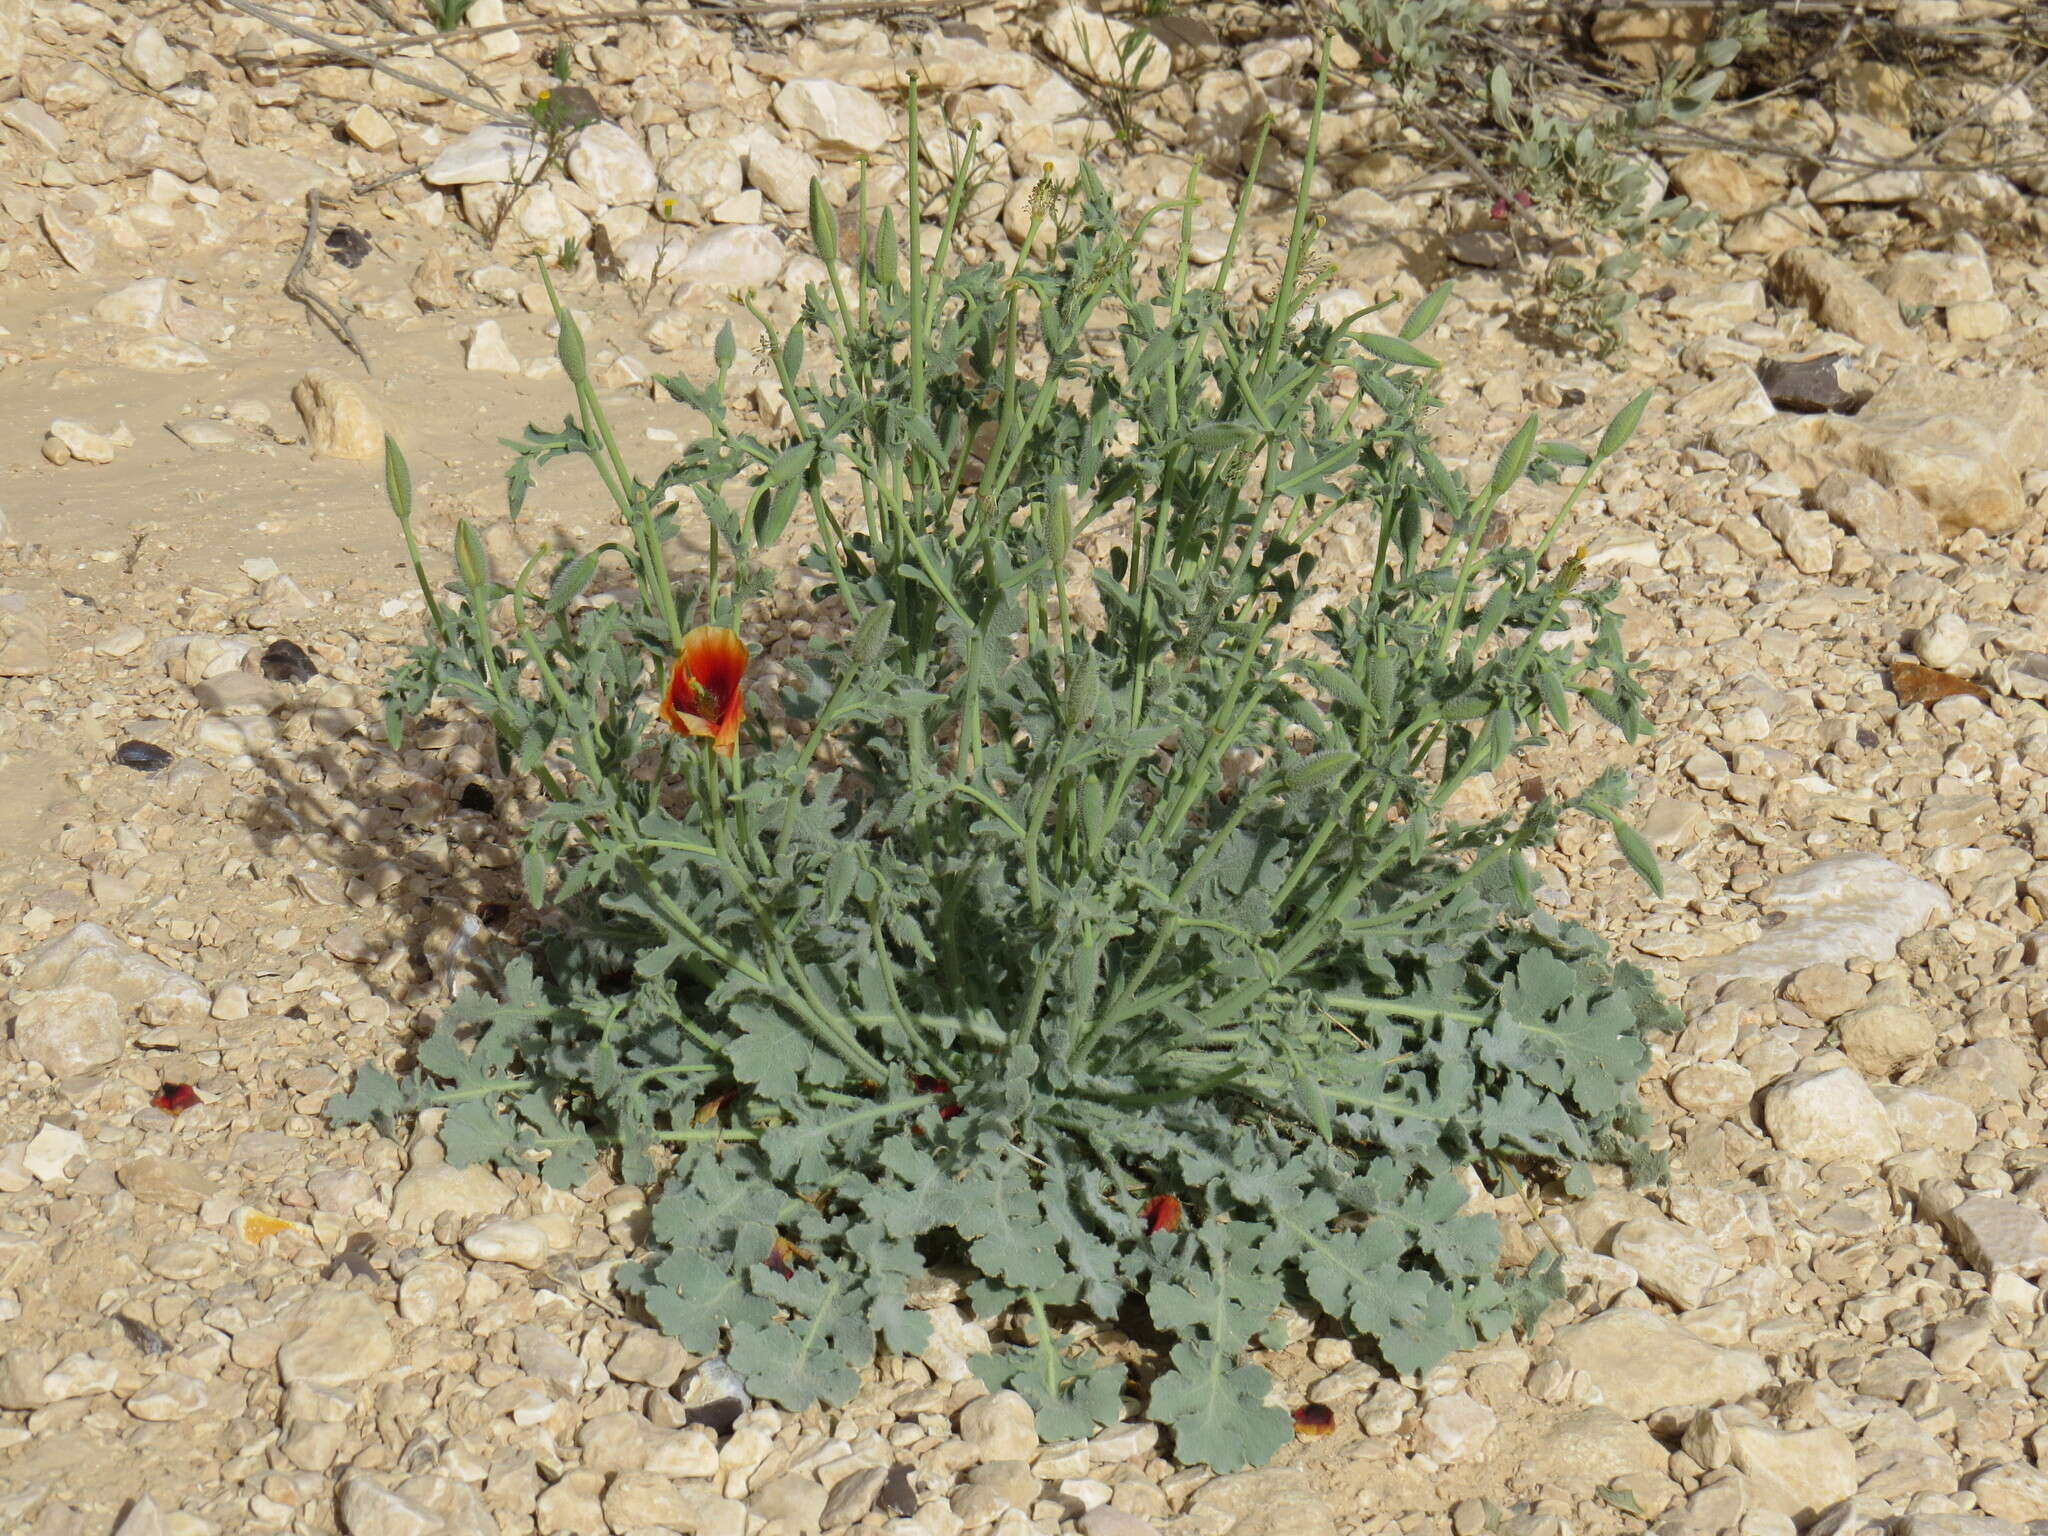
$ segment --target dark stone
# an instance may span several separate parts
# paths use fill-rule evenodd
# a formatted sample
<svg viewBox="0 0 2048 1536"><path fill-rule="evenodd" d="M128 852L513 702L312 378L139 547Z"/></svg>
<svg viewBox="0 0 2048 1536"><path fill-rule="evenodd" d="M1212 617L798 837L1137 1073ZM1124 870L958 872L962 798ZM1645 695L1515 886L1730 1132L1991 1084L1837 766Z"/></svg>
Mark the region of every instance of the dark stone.
<svg viewBox="0 0 2048 1536"><path fill-rule="evenodd" d="M274 682L302 683L319 674L311 660L301 647L287 639L277 639L268 646L260 659L260 667L264 678Z"/></svg>
<svg viewBox="0 0 2048 1536"><path fill-rule="evenodd" d="M482 784L470 783L463 788L457 804L461 810L474 812L485 815L492 815L495 811L495 796Z"/></svg>
<svg viewBox="0 0 2048 1536"><path fill-rule="evenodd" d="M325 250L337 264L347 269L356 269L372 251L371 242L362 231L346 224L330 229L325 238Z"/></svg>
<svg viewBox="0 0 2048 1536"><path fill-rule="evenodd" d="M730 1434L738 1418L747 1411L747 1405L743 1400L735 1398L723 1398L688 1409L685 1414L686 1424L708 1427L721 1442Z"/></svg>
<svg viewBox="0 0 2048 1536"><path fill-rule="evenodd" d="M173 754L158 746L137 740L131 740L118 745L113 754L113 760L116 764L143 772L156 773L173 763Z"/></svg>
<svg viewBox="0 0 2048 1536"><path fill-rule="evenodd" d="M918 1499L911 1483L909 1465L896 1462L890 1467L877 1495L876 1507L907 1519L916 1514L919 1506Z"/></svg>
<svg viewBox="0 0 2048 1536"><path fill-rule="evenodd" d="M1859 401L1841 382L1836 369L1843 354L1833 353L1797 360L1766 360L1758 364L1757 375L1772 403L1781 410L1809 413L1853 411Z"/></svg>

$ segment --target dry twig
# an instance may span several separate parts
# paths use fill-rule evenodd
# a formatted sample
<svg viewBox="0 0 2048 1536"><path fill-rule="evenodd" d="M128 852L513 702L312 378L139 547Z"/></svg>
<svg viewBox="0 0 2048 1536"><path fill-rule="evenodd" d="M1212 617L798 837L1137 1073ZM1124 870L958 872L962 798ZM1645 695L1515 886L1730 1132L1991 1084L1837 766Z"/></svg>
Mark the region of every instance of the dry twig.
<svg viewBox="0 0 2048 1536"><path fill-rule="evenodd" d="M358 48L305 27L254 0L219 0L224 4L292 36L343 57L351 59L415 89L425 91L476 111L493 121L512 126L526 126L527 119L497 106L487 104L386 64L369 50ZM409 34L398 46L415 46L426 40Z"/></svg>
<svg viewBox="0 0 2048 1536"><path fill-rule="evenodd" d="M365 368L366 373L374 373L367 354L355 337L348 315L312 290L303 280L303 275L319 234L322 199L319 190L308 191L306 228L300 249L283 283L283 292L301 304L351 350Z"/></svg>

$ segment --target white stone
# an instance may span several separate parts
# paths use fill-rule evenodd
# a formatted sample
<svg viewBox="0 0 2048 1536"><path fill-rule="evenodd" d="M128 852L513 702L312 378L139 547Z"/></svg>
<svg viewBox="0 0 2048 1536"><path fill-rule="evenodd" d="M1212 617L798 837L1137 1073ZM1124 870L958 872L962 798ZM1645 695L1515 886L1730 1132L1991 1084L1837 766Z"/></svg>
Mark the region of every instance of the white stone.
<svg viewBox="0 0 2048 1536"><path fill-rule="evenodd" d="M1901 1139L1869 1085L1853 1067L1845 1066L1826 1071L1785 1078L1766 1091L1763 1111L1766 1127L1776 1145L1784 1152L1819 1164L1840 1159L1876 1164L1902 1151Z"/></svg>
<svg viewBox="0 0 2048 1536"><path fill-rule="evenodd" d="M192 342L169 336L147 336L124 341L116 349L115 360L122 366L138 371L163 374L185 373L209 367L212 361L204 350Z"/></svg>
<svg viewBox="0 0 2048 1536"><path fill-rule="evenodd" d="M1924 251L1907 252L1893 259L1877 285L1899 304L1925 305L1945 308L1964 303L1994 301L1998 296L1988 258L1981 244L1968 234L1959 234L1948 252Z"/></svg>
<svg viewBox="0 0 2048 1536"><path fill-rule="evenodd" d="M361 104L349 113L343 123L344 129L352 141L371 153L382 153L392 148L397 142L398 136L389 119L378 109L368 104Z"/></svg>
<svg viewBox="0 0 2048 1536"><path fill-rule="evenodd" d="M2048 1217L2033 1205L2011 1197L1988 1194L1972 1194L1938 1217L1948 1231L1966 1265L1987 1277L2010 1272L2024 1279L2036 1279L2048 1270Z"/></svg>
<svg viewBox="0 0 2048 1536"><path fill-rule="evenodd" d="M306 373L292 390L292 399L305 425L309 446L315 456L361 461L382 459L384 432L375 406L361 387L332 370L318 369Z"/></svg>
<svg viewBox="0 0 2048 1536"><path fill-rule="evenodd" d="M1878 854L1856 852L1821 860L1774 880L1761 906L1786 914L1787 918L1760 938L1700 965L1697 972L1722 984L1741 977L1758 977L1773 985L1807 966L1825 963L1843 964L1858 957L1884 961L1895 957L1899 940L1920 931L1931 919L1947 917L1951 906L1946 892Z"/></svg>
<svg viewBox="0 0 2048 1536"><path fill-rule="evenodd" d="M546 158L546 149L532 130L507 125L489 124L476 128L445 147L421 173L423 181L434 186L454 186L513 183L533 177Z"/></svg>
<svg viewBox="0 0 2048 1536"><path fill-rule="evenodd" d="M1772 1379L1768 1364L1753 1351L1711 1346L1668 1317L1637 1308L1618 1307L1558 1330L1547 1354L1572 1370L1584 1372L1598 1390L1602 1404L1629 1419L1642 1420L1657 1409L1678 1406L1716 1406L1740 1399L1765 1387Z"/></svg>
<svg viewBox="0 0 2048 1536"><path fill-rule="evenodd" d="M2012 310L2001 301L1959 303L1948 308L1943 319L1952 340L1967 342L1990 340L2004 335L2011 330L2014 318Z"/></svg>
<svg viewBox="0 0 2048 1536"><path fill-rule="evenodd" d="M702 285L723 291L765 287L779 275L787 258L781 237L772 228L735 225L708 232L667 270L680 283Z"/></svg>
<svg viewBox="0 0 2048 1536"><path fill-rule="evenodd" d="M462 1246L465 1253L473 1259L505 1263L524 1269L536 1269L546 1261L550 1247L546 1231L536 1222L502 1217L487 1221L463 1239Z"/></svg>
<svg viewBox="0 0 2048 1536"><path fill-rule="evenodd" d="M1920 661L1930 667L1944 670L1957 666L1972 648L1969 625L1954 613L1943 613L1919 630L1914 637L1914 650Z"/></svg>
<svg viewBox="0 0 2048 1536"><path fill-rule="evenodd" d="M71 986L18 994L12 1035L15 1050L22 1059L41 1065L54 1079L75 1076L119 1059L125 1042L119 1007L113 997L95 987Z"/></svg>
<svg viewBox="0 0 2048 1536"><path fill-rule="evenodd" d="M178 1422L205 1409L208 1399L205 1383L185 1373L170 1371L159 1376L129 1398L125 1407L132 1416L146 1422Z"/></svg>
<svg viewBox="0 0 2048 1536"><path fill-rule="evenodd" d="M744 173L747 181L784 211L799 214L808 213L810 181L822 177L822 167L816 158L765 132L754 134L746 143L744 151Z"/></svg>
<svg viewBox="0 0 2048 1536"><path fill-rule="evenodd" d="M417 1164L398 1183L393 1194L392 1222L397 1227L416 1232L429 1231L444 1212L463 1220L500 1215L512 1202L513 1194L486 1165L477 1164L462 1168L443 1162Z"/></svg>
<svg viewBox="0 0 2048 1536"><path fill-rule="evenodd" d="M601 205L610 206L647 204L654 196L656 181L653 163L637 139L627 130L611 122L595 122L579 131L567 157L570 178Z"/></svg>
<svg viewBox="0 0 2048 1536"><path fill-rule="evenodd" d="M393 1360L396 1344L381 1304L360 1292L330 1288L308 1290L284 1320L288 1337L275 1356L279 1376L287 1387L300 1383L320 1387L348 1386L374 1376Z"/></svg>
<svg viewBox="0 0 2048 1536"><path fill-rule="evenodd" d="M208 993L193 977L140 951L99 923L80 922L60 936L47 941L25 956L14 984L21 990L85 985L103 991L125 1008L190 1006L196 1018L203 1017L211 1001Z"/></svg>
<svg viewBox="0 0 2048 1536"><path fill-rule="evenodd" d="M122 446L116 434L102 432L84 423L60 418L52 421L47 429L42 449L43 456L51 462L60 465L72 462L91 464L107 464L112 462L117 452Z"/></svg>
<svg viewBox="0 0 2048 1536"><path fill-rule="evenodd" d="M342 1527L350 1536L438 1536L449 1529L435 1512L365 1475L355 1474L342 1479L337 1503Z"/></svg>
<svg viewBox="0 0 2048 1536"><path fill-rule="evenodd" d="M1822 1511L1856 1494L1858 1481L1855 1449L1843 1431L1830 1427L1791 1431L1735 1422L1729 1428L1732 1462L1748 1479L1751 1500L1764 1509L1790 1517L1804 1526Z"/></svg>
<svg viewBox="0 0 2048 1536"><path fill-rule="evenodd" d="M1725 1268L1702 1234L1679 1223L1658 1217L1641 1217L1623 1223L1606 1242L1610 1255L1634 1269L1644 1289L1687 1311L1704 1305L1708 1292L1725 1276Z"/></svg>
<svg viewBox="0 0 2048 1536"><path fill-rule="evenodd" d="M1907 1152L1927 1147L1954 1153L1968 1152L1977 1142L1978 1118L1971 1108L1957 1099L1919 1087L1903 1087L1880 1082L1872 1087Z"/></svg>
<svg viewBox="0 0 2048 1536"><path fill-rule="evenodd" d="M66 1168L74 1159L86 1156L87 1142L75 1131L48 1121L41 1123L35 1136L30 1139L22 1155L22 1164L33 1177L46 1184L62 1179Z"/></svg>
<svg viewBox="0 0 2048 1536"><path fill-rule="evenodd" d="M180 83L189 71L183 51L171 46L154 24L145 24L137 30L121 50L122 63L154 91L163 92Z"/></svg>
<svg viewBox="0 0 2048 1536"><path fill-rule="evenodd" d="M1034 1411L1021 1394L1006 1390L975 1400L959 1412L959 1436L978 1461L1033 1460L1040 1447Z"/></svg>
<svg viewBox="0 0 2048 1536"><path fill-rule="evenodd" d="M468 344L465 358L467 371L512 374L520 373L521 365L505 338L499 322L490 319L477 325Z"/></svg>
<svg viewBox="0 0 2048 1536"><path fill-rule="evenodd" d="M823 149L845 153L871 154L887 146L893 135L893 121L887 108L867 91L827 79L807 78L788 81L774 98L774 112L784 124L811 137Z"/></svg>
<svg viewBox="0 0 2048 1536"><path fill-rule="evenodd" d="M1416 1451L1443 1465L1469 1460L1483 1454L1498 1425L1498 1418L1491 1409L1466 1393L1456 1392L1432 1399L1423 1412L1416 1440Z"/></svg>
<svg viewBox="0 0 2048 1536"><path fill-rule="evenodd" d="M1162 88L1172 76L1172 62L1169 49L1162 40L1137 27L1082 8L1072 0L1055 7L1040 31L1048 50L1064 65L1096 84L1150 91Z"/></svg>
<svg viewBox="0 0 2048 1536"><path fill-rule="evenodd" d="M42 1384L43 1393L52 1402L95 1395L113 1390L118 1380L118 1368L112 1360L95 1358L91 1353L79 1352L65 1358L45 1374Z"/></svg>
<svg viewBox="0 0 2048 1536"><path fill-rule="evenodd" d="M170 280L163 276L136 281L105 295L94 304L91 312L94 318L105 323L122 325L147 330L159 329L163 326L170 302Z"/></svg>

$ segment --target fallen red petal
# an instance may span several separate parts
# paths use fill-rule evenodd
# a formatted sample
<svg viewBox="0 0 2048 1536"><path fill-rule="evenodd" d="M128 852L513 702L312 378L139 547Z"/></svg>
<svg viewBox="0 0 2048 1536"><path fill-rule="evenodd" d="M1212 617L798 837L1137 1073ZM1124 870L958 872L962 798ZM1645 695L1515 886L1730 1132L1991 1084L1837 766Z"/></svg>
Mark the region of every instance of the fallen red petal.
<svg viewBox="0 0 2048 1536"><path fill-rule="evenodd" d="M1335 1414L1329 1406L1321 1404L1309 1404L1295 1409L1292 1414L1298 1438L1313 1438L1327 1436L1333 1432L1335 1425Z"/></svg>
<svg viewBox="0 0 2048 1536"><path fill-rule="evenodd" d="M157 1094L150 1101L155 1108L174 1116L200 1103L196 1090L188 1083L165 1083Z"/></svg>
<svg viewBox="0 0 2048 1536"><path fill-rule="evenodd" d="M774 1272L785 1279L792 1278L802 1257L802 1251L783 1237L777 1235L764 1262Z"/></svg>
<svg viewBox="0 0 2048 1536"><path fill-rule="evenodd" d="M1182 1202L1175 1195L1168 1194L1151 1197L1142 1208L1141 1215L1148 1235L1163 1232L1171 1233L1179 1229L1183 1214Z"/></svg>

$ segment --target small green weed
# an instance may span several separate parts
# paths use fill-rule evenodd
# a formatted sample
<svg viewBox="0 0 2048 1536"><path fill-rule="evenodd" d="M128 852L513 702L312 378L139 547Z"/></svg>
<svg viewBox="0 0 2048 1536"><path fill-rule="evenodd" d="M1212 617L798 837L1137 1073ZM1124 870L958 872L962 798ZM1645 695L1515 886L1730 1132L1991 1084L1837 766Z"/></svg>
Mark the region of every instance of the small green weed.
<svg viewBox="0 0 2048 1536"><path fill-rule="evenodd" d="M443 32L452 31L462 26L476 0L425 0L428 16L436 30Z"/></svg>
<svg viewBox="0 0 2048 1536"><path fill-rule="evenodd" d="M414 541L410 476L394 446L386 478L429 607L427 639L387 682L390 737L444 698L490 721L505 769L537 782L548 803L527 826L523 871L540 932L446 1014L402 1078L365 1066L334 1117L382 1125L435 1106L451 1160L515 1162L572 1187L603 1157L655 1196L651 1252L619 1279L689 1351L723 1351L756 1393L787 1405L846 1401L878 1349L919 1350L931 1320L908 1302L932 1269L971 1271L970 1305L1017 1321L979 1374L1030 1398L1046 1439L1082 1435L1131 1411L1129 1381L1074 1330L1084 1318L1152 1331L1163 1357L1143 1401L1185 1460L1229 1468L1267 1459L1293 1432L1249 1352L1280 1337L1283 1307L1321 1317L1402 1373L1511 1326L1558 1291L1552 1268L1501 1274L1494 1218L1467 1210L1466 1182L1642 1155L1634 1083L1667 1013L1647 978L1536 905L1527 858L1570 812L1611 823L1627 858L1654 882L1649 849L1622 821L1620 775L1473 822L1450 813L1451 796L1590 707L1632 738L1646 729L1608 586L1543 558L1586 481L1622 448L1646 401L1633 401L1590 454L1521 429L1475 488L1429 450L1432 295L1390 335L1314 316L1308 190L1320 121L1320 84L1290 241L1270 308L1233 301L1252 183L1221 267L1194 281L1192 194L1126 229L1088 166L1045 254L1032 234L1013 265L963 263L954 247L973 156L960 156L934 222L861 208L853 250L815 183L810 230L828 271L787 332L754 315L794 426L765 439L735 417L737 343L727 327L709 379L663 381L708 427L651 481L634 476L598 403L574 318L556 306L576 411L560 430L528 429L508 482L515 509L554 457L584 457L619 505L623 540L494 575L474 527L459 525L452 586L431 583ZM821 628L769 696L744 682L773 549L808 512L803 561ZM1318 538L1338 522L1363 529L1375 555L1352 592L1307 620ZM1492 537L1512 487L1580 476L1532 548ZM685 518L709 528L711 559L678 583L667 558ZM1155 267L1139 237L1159 219L1179 221L1178 255ZM922 209L919 96L911 92L909 208ZM631 588L590 600L602 563L630 572Z"/></svg>

